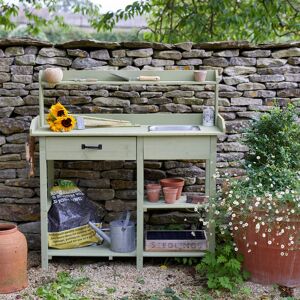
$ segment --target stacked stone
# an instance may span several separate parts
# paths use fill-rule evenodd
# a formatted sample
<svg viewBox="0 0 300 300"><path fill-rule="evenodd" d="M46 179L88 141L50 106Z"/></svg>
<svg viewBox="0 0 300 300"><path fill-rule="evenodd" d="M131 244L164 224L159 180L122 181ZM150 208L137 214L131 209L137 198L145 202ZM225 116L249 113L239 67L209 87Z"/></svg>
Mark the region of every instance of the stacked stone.
<svg viewBox="0 0 300 300"><path fill-rule="evenodd" d="M269 111L276 101L283 106L290 102L297 103L300 97L300 43L252 45L246 42L222 42L195 44L188 42L175 45L145 42L127 42L121 43L86 41L75 41L57 45L34 40L14 39L0 41L0 213L0 221L16 222L27 236L31 249L39 248L39 177L28 179L24 145L32 118L38 114L38 72L49 67L57 66L63 69L128 70L176 70L217 69L221 77L219 98L220 112L226 121L227 133L219 138L217 166L221 174L227 173L235 177L243 174L241 163L247 150L239 141L243 129L263 112ZM47 107L59 100L73 113L153 113L160 112L183 113L194 113L201 112L204 105L213 105L213 86L191 86L119 85L75 85L59 84L55 89L47 88L45 92L45 101ZM134 210L136 206L136 175L134 162L120 161L90 162L56 162L56 177L74 179L87 195L101 207L107 222L115 218L117 213L127 208ZM156 182L162 178L176 176L184 177L186 181L184 193L204 192L204 163L200 161L150 161L145 163L146 167L145 174L146 182ZM182 214L174 212L149 215L149 223L158 224L180 222L186 217ZM194 221L193 217L189 216L189 221Z"/></svg>

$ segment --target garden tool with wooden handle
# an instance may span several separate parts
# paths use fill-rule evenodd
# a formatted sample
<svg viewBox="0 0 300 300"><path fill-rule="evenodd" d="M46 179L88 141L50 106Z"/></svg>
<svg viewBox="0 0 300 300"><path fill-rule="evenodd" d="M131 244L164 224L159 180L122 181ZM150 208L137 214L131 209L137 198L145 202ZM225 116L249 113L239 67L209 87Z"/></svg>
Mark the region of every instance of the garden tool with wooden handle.
<svg viewBox="0 0 300 300"><path fill-rule="evenodd" d="M113 75L127 81L158 81L160 80L160 76L143 75L136 77L129 78L131 77L129 77L116 72L109 72Z"/></svg>
<svg viewBox="0 0 300 300"><path fill-rule="evenodd" d="M77 129L85 129L85 127L136 127L141 125L139 125L133 124L129 121L124 120L110 119L96 117L90 116L76 116L77 122Z"/></svg>

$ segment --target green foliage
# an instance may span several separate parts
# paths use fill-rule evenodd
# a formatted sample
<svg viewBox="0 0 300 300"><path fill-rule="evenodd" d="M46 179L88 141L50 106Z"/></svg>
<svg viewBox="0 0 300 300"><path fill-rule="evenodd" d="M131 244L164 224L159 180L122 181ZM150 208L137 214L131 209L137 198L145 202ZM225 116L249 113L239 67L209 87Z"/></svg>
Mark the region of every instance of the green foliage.
<svg viewBox="0 0 300 300"><path fill-rule="evenodd" d="M178 258L174 258L175 262L179 264L191 266L194 266L198 264L200 259L196 257L176 257Z"/></svg>
<svg viewBox="0 0 300 300"><path fill-rule="evenodd" d="M88 280L88 278L75 278L71 277L69 273L65 272L58 272L56 280L50 283L44 285L38 288L35 294L42 299L49 300L88 300L88 298L80 296L77 292Z"/></svg>
<svg viewBox="0 0 300 300"><path fill-rule="evenodd" d="M135 30L127 31L117 31L115 30L111 32L94 32L90 34L91 38L98 40L109 41L115 42L128 41L139 41L144 40L142 34L139 32Z"/></svg>
<svg viewBox="0 0 300 300"><path fill-rule="evenodd" d="M249 148L249 152L245 160L245 167L247 174L247 180L241 181L235 181L231 183L230 199L226 199L228 204L238 201L236 199L245 199L245 208L251 204L246 201L252 201L257 197L265 197L272 198L283 204L288 203L299 211L297 204L299 200L300 188L299 174L300 168L300 124L295 121L297 117L297 110L292 104L283 109L276 107L269 113L264 114L260 119L252 124L245 134L244 143ZM262 209L270 208L268 202L264 201L259 208Z"/></svg>
<svg viewBox="0 0 300 300"><path fill-rule="evenodd" d="M6 33L8 38L15 37L30 37L30 35L28 32L29 29L28 26L24 25L20 25L18 26L12 30ZM39 32L35 34L35 38L46 41L48 40L46 33L42 31L39 31Z"/></svg>
<svg viewBox="0 0 300 300"><path fill-rule="evenodd" d="M196 271L200 273L203 276L207 277L207 285L209 289L218 290L223 290L232 292L236 291L239 285L243 283L243 281L249 277L248 273L242 270L242 263L243 259L241 255L236 253L234 249L233 242L230 236L222 236L222 242L218 242L216 248L216 253L207 252L200 263L196 267Z"/></svg>
<svg viewBox="0 0 300 300"><path fill-rule="evenodd" d="M300 125L294 121L297 116L296 108L290 104L287 108L283 109L276 107L269 113L265 114L248 129L245 134L244 143L249 148L249 152L245 160L245 167L247 174L247 181L236 181L231 183L231 191L233 196L229 201L239 198L246 198L251 201L255 196L264 197L266 193L270 193L271 197L276 198L282 203L288 202L294 205L297 200L294 195L299 195L300 191L299 177L300 165ZM270 204L265 203L265 207ZM280 197L277 196L281 193Z"/></svg>
<svg viewBox="0 0 300 300"><path fill-rule="evenodd" d="M186 0L148 0L139 2L135 1L132 5L128 5L124 10L119 10L115 13L109 12L103 15L101 19L97 24L97 29L111 30L115 24L120 19L127 19L137 15L148 14L148 26L149 32L145 33L145 39L160 42L174 43L188 40L196 42L220 40L239 40L244 39L259 42L298 39L300 31L300 6L298 2L291 0L277 0L273 1L261 0L245 0L241 1L233 0L206 0L202 1Z"/></svg>
<svg viewBox="0 0 300 300"><path fill-rule="evenodd" d="M80 39L92 39L109 41L118 42L126 40L127 41L137 41L142 40L142 35L138 32L133 30L128 32L119 31L107 32L88 32L80 28L67 26L67 27L52 26L50 27L40 27L40 32L35 35L36 38L54 43L62 43L66 41ZM7 31L0 27L0 38L5 37L23 37L30 36L28 33L28 29L26 25L20 25L11 31Z"/></svg>
<svg viewBox="0 0 300 300"><path fill-rule="evenodd" d="M295 121L297 114L295 107L293 105L289 105L288 107L282 110L278 107L274 108L269 114L264 114L260 119L260 120L254 123L245 135L244 144L249 147L249 154L246 160L246 164L252 164L252 168L258 169L267 165L275 165L279 168L294 170L300 170L300 126Z"/></svg>
<svg viewBox="0 0 300 300"><path fill-rule="evenodd" d="M116 292L117 289L114 287L110 287L106 288L106 290L108 294L112 294Z"/></svg>
<svg viewBox="0 0 300 300"><path fill-rule="evenodd" d="M283 109L276 107L270 112L263 115L249 127L245 134L244 142L250 149L245 161L246 176L242 179L226 179L229 183L215 200L215 222L224 234L229 229L233 235L237 235L244 240L249 254L252 250L250 244L249 236L250 229L260 242L262 237L266 237L268 245L281 243L281 249L288 251L294 248L299 239L297 231L294 226L290 226L292 220L299 217L300 211L299 203L300 199L300 123L296 122L297 116L297 109L291 105ZM269 239L271 234L277 238ZM282 255L289 252L281 252Z"/></svg>
<svg viewBox="0 0 300 300"><path fill-rule="evenodd" d="M90 24L98 32L112 30L118 21L127 20L140 15L147 16L147 30L144 34L144 38L151 41L174 43L190 40L194 42L224 40L248 40L256 42L297 40L300 33L300 5L298 1L292 0L245 0L241 1L235 0L205 0L201 1L189 0L148 0L136 1L122 9L113 12L101 13L101 5L96 5L90 0L43 0L39 1L31 0L19 0L19 6L8 0L0 0L0 24L4 26L6 30L11 31L17 26L12 18L18 15L20 7L24 8L25 16L29 22L26 32L32 36L37 36L46 27L58 26L62 28L68 28L63 17L55 16L55 11L69 11L87 16ZM49 10L50 20L38 16L37 12L46 6Z"/></svg>
<svg viewBox="0 0 300 300"><path fill-rule="evenodd" d="M91 37L90 33L86 32L83 30L79 28L73 27L64 27L54 26L52 27L48 27L43 29L43 33L45 34L47 40L53 43L61 43L70 40L83 39L87 39L91 38Z"/></svg>
<svg viewBox="0 0 300 300"><path fill-rule="evenodd" d="M19 0L17 5L13 3L13 1L0 0L0 24L3 25L5 30L10 31L16 28L16 24L12 18L17 17L21 6L28 23L26 30L26 35L31 36L36 36L46 28L57 25L63 28L67 28L68 26L65 22L63 17L54 14L63 7L65 10L67 7L70 12L86 15L91 21L99 19L100 13L100 6L95 4L89 0L77 0L73 1L63 0L43 0L39 1L33 0ZM38 13L42 8L47 8L49 13L49 18L44 18L39 16Z"/></svg>
<svg viewBox="0 0 300 300"><path fill-rule="evenodd" d="M150 2L146 0L147 1L135 1L131 4L126 6L124 10L119 9L114 13L110 11L102 15L100 19L96 19L92 20L91 24L97 31L104 30L112 30L117 22L120 20L127 20L139 15L143 15L146 14L151 13L151 9L153 8Z"/></svg>
<svg viewBox="0 0 300 300"><path fill-rule="evenodd" d="M142 277L138 277L136 280L137 283L141 284L145 284L145 279Z"/></svg>

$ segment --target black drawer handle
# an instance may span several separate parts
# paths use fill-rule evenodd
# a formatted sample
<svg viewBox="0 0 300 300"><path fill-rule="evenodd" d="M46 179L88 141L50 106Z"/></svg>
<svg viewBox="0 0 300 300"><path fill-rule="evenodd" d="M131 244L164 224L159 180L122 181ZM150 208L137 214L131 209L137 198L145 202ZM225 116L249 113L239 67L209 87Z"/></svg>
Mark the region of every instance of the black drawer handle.
<svg viewBox="0 0 300 300"><path fill-rule="evenodd" d="M98 144L97 146L90 146L83 144L81 144L81 149L93 149L102 150L102 144Z"/></svg>

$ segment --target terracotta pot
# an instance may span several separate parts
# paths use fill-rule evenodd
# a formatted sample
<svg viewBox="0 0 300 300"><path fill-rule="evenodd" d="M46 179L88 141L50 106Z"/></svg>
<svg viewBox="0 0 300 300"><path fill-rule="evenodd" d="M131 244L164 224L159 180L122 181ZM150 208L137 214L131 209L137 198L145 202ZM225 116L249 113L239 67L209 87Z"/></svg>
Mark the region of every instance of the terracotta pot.
<svg viewBox="0 0 300 300"><path fill-rule="evenodd" d="M63 78L63 71L59 68L48 68L44 70L43 75L43 80L49 83L59 83Z"/></svg>
<svg viewBox="0 0 300 300"><path fill-rule="evenodd" d="M28 286L27 269L27 242L25 236L18 230L16 225L12 224L0 224L0 293L10 293L18 291L23 289Z"/></svg>
<svg viewBox="0 0 300 300"><path fill-rule="evenodd" d="M182 178L165 178L160 180L160 183L162 187L174 187L178 188L177 194L177 198L175 199L179 199L181 196L182 191L184 184L184 179Z"/></svg>
<svg viewBox="0 0 300 300"><path fill-rule="evenodd" d="M157 202L159 200L160 196L161 186L158 184L147 184L146 187L146 191L148 200L151 202Z"/></svg>
<svg viewBox="0 0 300 300"><path fill-rule="evenodd" d="M249 217L247 221L249 225L242 234L238 232L234 234L234 239L240 252L244 257L243 268L251 273L251 281L263 284L278 284L283 286L292 287L300 286L300 250L298 242L300 237L300 219L287 222L278 222L260 227L258 234L255 228L256 222L253 222L253 217ZM286 230L282 235L278 236L276 233L276 229L279 225L281 229L290 226L290 230ZM288 246L290 235L294 236L295 245L294 247ZM266 231L266 237L261 236ZM272 241L272 244L268 244L268 241ZM242 239L244 235L247 239ZM271 228L271 232L267 231ZM284 248L280 246L284 244ZM252 252L248 252L250 248ZM287 252L287 246L289 249Z"/></svg>
<svg viewBox="0 0 300 300"><path fill-rule="evenodd" d="M177 199L178 188L174 187L165 187L163 188L164 198L166 203L171 204L175 203Z"/></svg>

